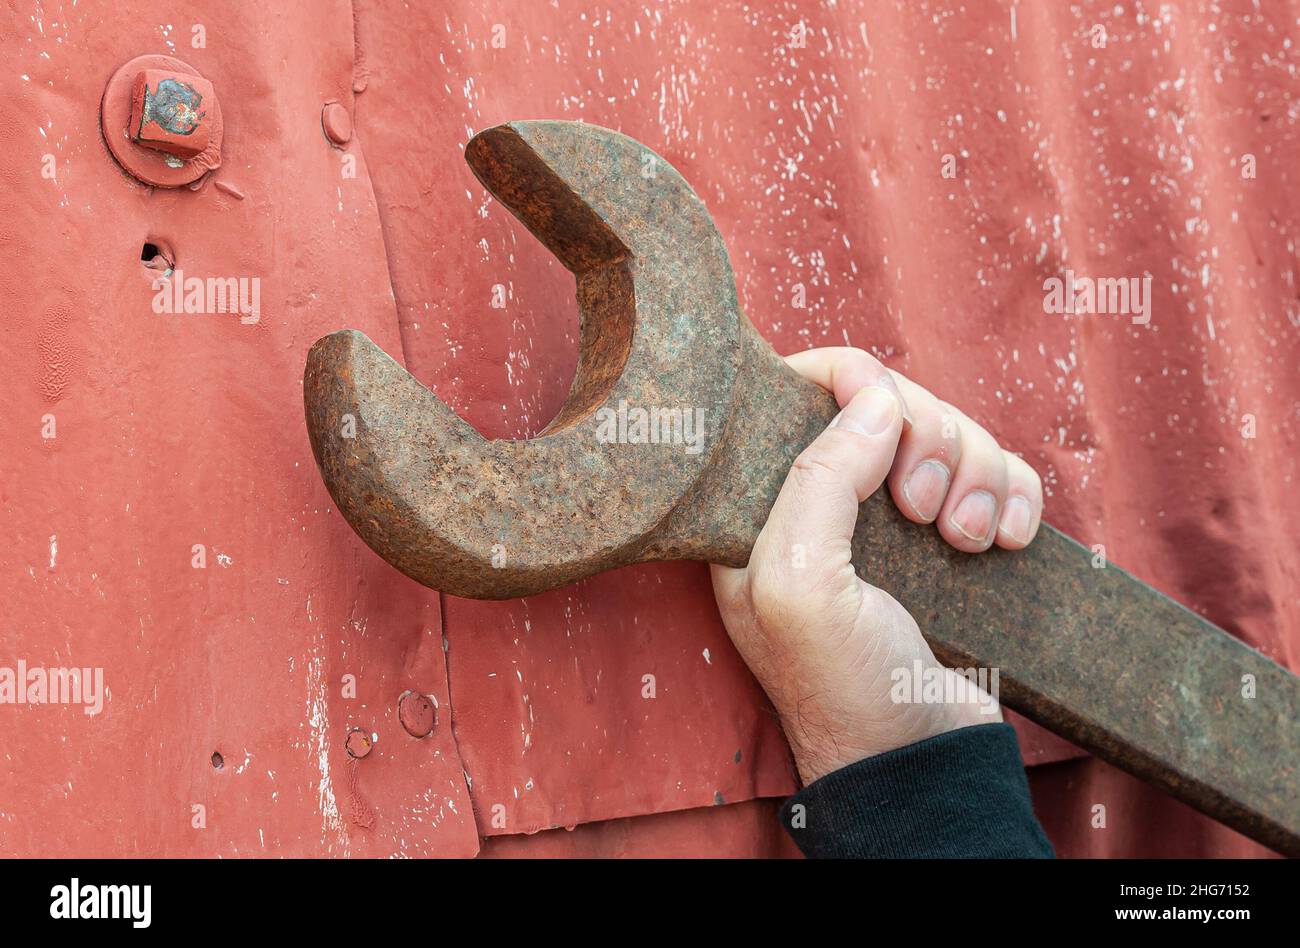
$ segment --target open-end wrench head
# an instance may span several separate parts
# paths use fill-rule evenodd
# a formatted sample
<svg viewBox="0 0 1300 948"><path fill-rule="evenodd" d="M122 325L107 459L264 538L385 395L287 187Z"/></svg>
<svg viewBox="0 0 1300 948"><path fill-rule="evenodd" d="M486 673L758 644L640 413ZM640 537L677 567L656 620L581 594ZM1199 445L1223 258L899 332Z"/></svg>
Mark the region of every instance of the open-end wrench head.
<svg viewBox="0 0 1300 948"><path fill-rule="evenodd" d="M753 334L737 304L732 273L724 246L701 200L666 161L634 140L608 129L570 122L514 122L479 133L465 151L475 175L575 274L581 322L579 364L568 399L539 437L518 441L485 439L359 331L342 331L320 339L310 350L303 386L311 444L324 481L348 523L381 557L421 583L456 595L506 599L550 588L646 557L659 529L712 463L729 417L745 333ZM609 420L637 412L689 413L705 425L698 445L626 444L610 438Z"/></svg>

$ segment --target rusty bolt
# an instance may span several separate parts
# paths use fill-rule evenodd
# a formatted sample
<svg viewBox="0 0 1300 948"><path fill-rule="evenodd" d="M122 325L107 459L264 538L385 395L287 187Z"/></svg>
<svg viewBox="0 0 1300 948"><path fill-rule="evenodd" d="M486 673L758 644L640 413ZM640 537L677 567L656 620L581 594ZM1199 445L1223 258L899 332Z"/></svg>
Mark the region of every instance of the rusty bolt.
<svg viewBox="0 0 1300 948"><path fill-rule="evenodd" d="M424 738L431 733L436 723L436 706L431 697L408 690L399 697L398 705L399 719L405 730L413 737Z"/></svg>
<svg viewBox="0 0 1300 948"><path fill-rule="evenodd" d="M355 759L361 759L368 755L374 746L370 733L359 727L350 730L345 741L345 747L349 756Z"/></svg>
<svg viewBox="0 0 1300 948"><path fill-rule="evenodd" d="M352 135L352 119L347 109L337 101L326 102L322 110L321 121L323 131L327 138L333 145L341 147L349 141Z"/></svg>
<svg viewBox="0 0 1300 948"><path fill-rule="evenodd" d="M131 118L128 128L129 137L138 144L168 153L180 158L189 159L201 154L208 146L211 134L210 114L215 100L215 92L211 83L202 77L164 70L146 69L137 74L132 86Z"/></svg>

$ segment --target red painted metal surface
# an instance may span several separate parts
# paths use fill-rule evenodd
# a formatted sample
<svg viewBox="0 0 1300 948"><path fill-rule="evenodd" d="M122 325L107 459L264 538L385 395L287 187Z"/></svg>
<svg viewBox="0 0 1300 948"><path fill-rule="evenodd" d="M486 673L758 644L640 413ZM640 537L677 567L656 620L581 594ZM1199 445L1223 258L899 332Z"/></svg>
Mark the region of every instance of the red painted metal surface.
<svg viewBox="0 0 1300 948"><path fill-rule="evenodd" d="M344 178L342 157L325 139L319 122L324 99L352 102L352 10L346 2L271 8L213 3L161 14L147 3L118 3L108 25L102 8L66 5L56 14L25 3L3 10L5 187L0 192L5 263L0 294L12 338L4 360L9 387L0 519L4 665L102 667L108 698L97 716L68 705L0 705L10 738L0 752L0 852L36 855L474 854L478 848L473 811L450 727L417 741L398 722L397 699L410 688L449 703L438 599L358 548L323 491L309 453L301 411L301 368L310 342L342 323L363 325L393 351L401 352L381 230L363 149L349 149L357 174ZM177 52L220 89L225 124L223 188L151 190L122 172L100 139L98 110L105 83L118 66L143 51ZM185 278L238 277L261 280L257 314L157 313L144 243L164 247ZM343 744L354 726L379 736L368 756L353 762ZM191 47L191 23L206 27L207 48ZM53 156L53 177L41 177L46 154Z"/></svg>
<svg viewBox="0 0 1300 948"><path fill-rule="evenodd" d="M1296 4L969 3L496 5L357 1L237 9L211 2L102 9L17 3L2 10L0 297L10 321L0 518L0 664L103 666L109 697L98 716L60 705L0 706L0 852L39 854L790 854L769 810L795 782L770 710L725 640L700 566L639 566L525 602L438 601L371 555L329 507L302 429L300 374L306 349L321 333L359 327L489 436L538 432L563 400L577 360L572 278L475 183L459 154L472 132L513 118L580 118L626 131L670 159L707 203L729 248L744 309L781 351L846 342L866 347L968 411L1043 472L1050 520L1292 668L1300 666L1298 457L1300 310L1296 288ZM1065 855L1254 855L1260 849L1020 721L1037 807ZM198 191L148 189L118 169L99 135L98 100L115 69L140 53L174 54L214 82L224 115L223 164ZM146 241L192 277L260 277L260 318L154 313ZM1043 281L1068 269L1088 276L1152 276L1152 321L1043 313ZM434 731L416 739L399 722L398 699L408 689L437 699ZM350 141L327 140L321 112L332 100L352 114ZM379 737L360 761L344 749L354 727Z"/></svg>

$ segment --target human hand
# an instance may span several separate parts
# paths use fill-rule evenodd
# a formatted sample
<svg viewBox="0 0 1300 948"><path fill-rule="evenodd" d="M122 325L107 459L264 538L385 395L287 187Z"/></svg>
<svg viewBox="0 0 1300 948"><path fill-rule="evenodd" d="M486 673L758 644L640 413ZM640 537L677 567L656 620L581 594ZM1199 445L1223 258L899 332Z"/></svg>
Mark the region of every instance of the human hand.
<svg viewBox="0 0 1300 948"><path fill-rule="evenodd" d="M1023 549L1037 532L1042 510L1042 481L1024 460L1002 449L988 432L960 412L857 348L825 348L796 353L785 360L795 371L833 392L843 411L796 459L744 568L711 567L720 614L735 645L776 708L805 784L860 759L965 726L1002 720L994 700L940 703L898 702L891 697L891 678L898 668L910 673L918 660L927 674L957 675L938 663L910 614L886 592L863 581L854 572L850 547L859 505L885 481L902 514L919 524L937 523L941 536L956 549L977 555L995 544L1006 549ZM795 547L817 551L799 566ZM971 690L965 680L956 683L959 695Z"/></svg>

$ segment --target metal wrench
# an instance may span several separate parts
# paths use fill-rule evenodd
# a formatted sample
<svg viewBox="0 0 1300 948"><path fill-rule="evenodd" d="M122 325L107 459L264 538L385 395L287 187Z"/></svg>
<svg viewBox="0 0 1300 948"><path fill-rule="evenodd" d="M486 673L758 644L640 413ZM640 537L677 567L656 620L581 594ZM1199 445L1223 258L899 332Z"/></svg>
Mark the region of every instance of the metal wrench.
<svg viewBox="0 0 1300 948"><path fill-rule="evenodd" d="M743 566L793 459L839 411L832 396L787 368L740 311L726 249L701 200L668 163L634 139L580 122L514 122L481 132L465 149L474 174L575 274L581 321L579 363L568 398L551 424L533 440L486 440L360 332L344 330L319 339L310 351L303 384L308 431L322 477L348 523L384 559L423 585L461 596L502 599L542 592L618 566L652 560L691 559ZM862 505L852 548L858 574L894 595L914 616L940 660L952 666L999 668L1003 704L1271 848L1300 856L1300 678L1112 564L1094 569L1093 553L1045 524L1027 550L965 555L901 516L882 489ZM705 427L698 451L612 442L601 431L613 411L699 411Z"/></svg>

